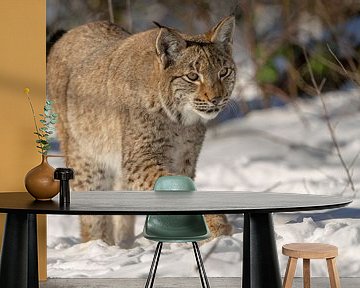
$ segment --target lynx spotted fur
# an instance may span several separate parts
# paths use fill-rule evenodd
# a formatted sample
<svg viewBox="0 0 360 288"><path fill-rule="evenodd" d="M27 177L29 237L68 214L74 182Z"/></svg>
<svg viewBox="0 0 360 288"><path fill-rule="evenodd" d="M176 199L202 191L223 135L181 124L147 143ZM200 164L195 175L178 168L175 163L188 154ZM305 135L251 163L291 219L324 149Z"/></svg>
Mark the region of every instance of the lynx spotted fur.
<svg viewBox="0 0 360 288"><path fill-rule="evenodd" d="M197 160L205 134L205 123L216 116L229 100L235 81L235 67L232 57L231 46L234 27L234 17L227 17L207 33L200 35L186 35L172 28L162 27L131 35L116 25L108 22L94 22L72 29L61 37L53 46L48 57L47 72L47 87L50 98L55 100L55 108L59 114L58 137L68 165L76 170L76 176L72 184L72 191L109 190L151 190L156 179L163 175L186 175L194 179ZM124 247L131 247L134 240L134 216L81 216L81 233L83 240L102 239L106 242ZM206 215L207 223L214 236L231 233L231 226L224 215Z"/></svg>

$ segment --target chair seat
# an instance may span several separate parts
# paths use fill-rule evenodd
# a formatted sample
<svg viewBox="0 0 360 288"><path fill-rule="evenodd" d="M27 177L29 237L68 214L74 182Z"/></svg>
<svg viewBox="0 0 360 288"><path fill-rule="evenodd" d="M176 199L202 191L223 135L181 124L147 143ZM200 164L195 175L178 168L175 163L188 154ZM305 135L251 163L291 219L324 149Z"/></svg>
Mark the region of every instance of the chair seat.
<svg viewBox="0 0 360 288"><path fill-rule="evenodd" d="M312 259L322 259L333 258L338 255L338 248L332 245L321 243L292 243L282 246L282 253L287 256L295 258Z"/></svg>
<svg viewBox="0 0 360 288"><path fill-rule="evenodd" d="M144 237L151 240L163 242L194 242L210 238L211 235L209 231L202 215L149 215L145 223L144 230Z"/></svg>

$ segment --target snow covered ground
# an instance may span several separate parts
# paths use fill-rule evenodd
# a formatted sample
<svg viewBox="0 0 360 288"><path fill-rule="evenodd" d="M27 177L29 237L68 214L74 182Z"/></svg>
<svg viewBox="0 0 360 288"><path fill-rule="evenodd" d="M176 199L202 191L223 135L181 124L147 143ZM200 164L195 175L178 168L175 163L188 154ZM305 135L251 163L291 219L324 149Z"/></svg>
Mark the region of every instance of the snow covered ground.
<svg viewBox="0 0 360 288"><path fill-rule="evenodd" d="M324 97L333 123L341 151L346 163L350 166L356 192L350 189L344 170L333 146L323 115L323 111L320 100L304 101L298 103L298 110L291 105L285 107L253 112L245 118L228 122L209 131L198 164L196 183L199 190L243 190L336 195L340 195L355 200L350 206L337 210L300 213L283 213L274 215L275 230L281 271L285 271L287 258L281 255L281 246L286 243L295 242L321 242L333 244L339 247L338 267L341 277L360 277L360 161L357 157L360 151L360 90L331 93ZM136 230L138 236L134 249L126 250L108 245L99 240L86 243L80 243L78 216L48 216L48 274L50 278L55 277L75 278L84 277L147 277L156 244L141 237L144 216L137 217ZM209 277L224 276L231 277L240 276L242 271L243 219L242 215L228 215L235 228L234 235L213 240L200 247ZM175 244L164 244L158 271L158 276L186 277L197 276L194 256L190 246ZM312 276L327 276L326 264L322 261L312 261ZM297 275L301 276L301 269L297 269Z"/></svg>

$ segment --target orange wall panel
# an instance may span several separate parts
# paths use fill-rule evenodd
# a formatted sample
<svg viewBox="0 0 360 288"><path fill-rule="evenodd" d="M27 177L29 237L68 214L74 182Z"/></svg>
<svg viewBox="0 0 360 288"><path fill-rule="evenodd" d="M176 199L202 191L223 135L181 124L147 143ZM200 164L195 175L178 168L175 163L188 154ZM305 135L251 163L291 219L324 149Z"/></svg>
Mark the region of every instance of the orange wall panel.
<svg viewBox="0 0 360 288"><path fill-rule="evenodd" d="M40 163L40 155L36 149L32 114L27 100L23 90L26 86L30 88L32 101L37 114L41 112L46 96L46 0L0 0L0 7L0 128L0 160L0 191L25 191L24 182L24 176L30 169ZM46 278L46 218L42 215L39 220L39 259L41 280ZM0 227L0 233L2 233L2 227ZM0 223L4 220L2 216Z"/></svg>

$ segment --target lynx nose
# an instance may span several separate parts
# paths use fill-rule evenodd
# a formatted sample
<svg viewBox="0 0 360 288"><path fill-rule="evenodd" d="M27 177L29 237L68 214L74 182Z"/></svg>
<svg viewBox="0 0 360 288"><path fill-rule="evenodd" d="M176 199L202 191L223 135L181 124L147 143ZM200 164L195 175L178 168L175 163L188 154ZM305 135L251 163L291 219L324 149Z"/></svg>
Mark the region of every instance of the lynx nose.
<svg viewBox="0 0 360 288"><path fill-rule="evenodd" d="M221 96L216 96L218 97L214 97L214 98L210 100L211 103L216 106L217 105L221 102L222 98Z"/></svg>

